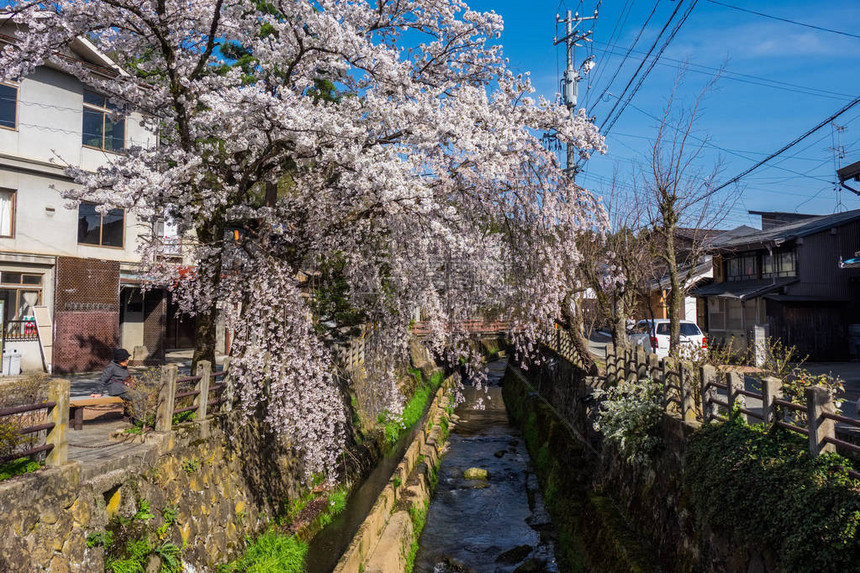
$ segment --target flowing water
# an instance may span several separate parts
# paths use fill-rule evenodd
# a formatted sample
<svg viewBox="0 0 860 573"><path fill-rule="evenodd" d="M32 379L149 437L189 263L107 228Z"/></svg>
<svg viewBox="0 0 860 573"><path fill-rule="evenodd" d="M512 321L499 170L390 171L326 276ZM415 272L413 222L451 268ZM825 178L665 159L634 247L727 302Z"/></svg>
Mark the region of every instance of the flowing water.
<svg viewBox="0 0 860 573"><path fill-rule="evenodd" d="M487 394L469 387L464 390L466 399L455 412L459 419L449 438L450 446L442 461L439 473L439 482L429 509L425 527L421 536L414 569L416 573L475 572L523 573L558 570L553 551L552 526L543 504L536 477L531 469L525 445L519 430L509 424L499 385L506 366L505 360L489 363L489 390ZM488 480L466 480L463 471L474 467L488 470ZM477 404L482 397L484 408L480 409Z"/></svg>

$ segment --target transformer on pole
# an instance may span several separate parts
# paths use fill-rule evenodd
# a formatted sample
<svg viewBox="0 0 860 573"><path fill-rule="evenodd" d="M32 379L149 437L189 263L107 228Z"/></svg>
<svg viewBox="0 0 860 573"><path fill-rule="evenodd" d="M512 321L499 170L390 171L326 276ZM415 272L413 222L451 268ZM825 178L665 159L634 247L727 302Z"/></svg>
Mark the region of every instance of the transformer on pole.
<svg viewBox="0 0 860 573"><path fill-rule="evenodd" d="M582 32L577 29L582 22L598 19L598 10L594 10L594 15L590 17L580 17L578 13L572 13L569 9L564 20L557 13L556 18L557 24L565 22L566 32L563 37L554 39L553 46L564 42L566 47L566 65L561 82L561 91L564 102L572 118L575 112L578 96L578 84L582 76L574 65L574 47L583 47L577 42L590 42L593 30ZM573 178L576 170L574 157L575 149L572 143L567 143L566 170L569 177ZM591 68L587 66L591 61L590 57L583 64L586 73Z"/></svg>

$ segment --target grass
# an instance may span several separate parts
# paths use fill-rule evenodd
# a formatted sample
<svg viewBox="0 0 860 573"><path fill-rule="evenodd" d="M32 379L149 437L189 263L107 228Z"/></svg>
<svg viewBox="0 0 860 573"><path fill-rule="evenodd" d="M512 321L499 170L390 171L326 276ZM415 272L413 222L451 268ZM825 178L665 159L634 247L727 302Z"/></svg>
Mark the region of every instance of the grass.
<svg viewBox="0 0 860 573"><path fill-rule="evenodd" d="M419 546L418 540L426 522L429 502L425 501L421 506L411 506L409 509L410 516L413 524L413 541L410 548L405 569L406 573L412 573L414 566L414 562Z"/></svg>
<svg viewBox="0 0 860 573"><path fill-rule="evenodd" d="M16 476L21 475L39 470L42 466L40 463L33 461L26 457L23 457L0 465L0 481L6 480Z"/></svg>
<svg viewBox="0 0 860 573"><path fill-rule="evenodd" d="M243 572L248 573L267 573L271 572L288 573L301 573L304 569L304 562L308 547L306 543L299 540L294 535L284 535L274 530L270 530L248 545L242 557L231 563L218 568L219 573Z"/></svg>
<svg viewBox="0 0 860 573"><path fill-rule="evenodd" d="M428 401L442 383L443 377L442 373L438 372L433 375L429 381L424 382L421 377L420 371L415 371L414 374L418 380L419 385L414 394L405 407L402 415L399 419L386 417L388 420L384 428L385 441L390 445L395 443L403 430L410 428L420 419L423 414Z"/></svg>

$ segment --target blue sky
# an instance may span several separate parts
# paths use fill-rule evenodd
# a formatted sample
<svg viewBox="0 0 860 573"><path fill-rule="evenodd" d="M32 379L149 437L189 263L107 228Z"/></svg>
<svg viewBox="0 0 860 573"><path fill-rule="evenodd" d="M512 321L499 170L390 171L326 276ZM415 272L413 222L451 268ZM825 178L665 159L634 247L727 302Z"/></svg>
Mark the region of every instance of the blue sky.
<svg viewBox="0 0 860 573"><path fill-rule="evenodd" d="M720 182L732 178L836 112L860 94L860 39L807 28L738 11L705 0L701 0L607 137L608 154L590 160L576 182L601 194L616 170L623 184L630 183L636 162L642 163L655 132L655 117L660 116L683 60L690 64L677 97L689 105L719 66L727 71L706 98L695 134L709 142L701 166L707 172L717 159L722 161ZM758 224L758 217L747 215L746 210L773 210L822 214L836 211L834 129L828 125L741 181L743 192L725 225ZM500 39L513 70L530 72L537 91L549 97L559 91L558 80L564 65L564 52L553 47L556 13L568 9L592 16L597 0L536 0L529 2L509 0L471 0L472 9L497 11L505 18L505 29ZM580 104L585 104L600 126L613 103L611 95L598 99L657 0L605 0L601 4L590 47L575 50L579 62L592 53L598 64L580 85ZM809 1L719 0L724 3L792 20L860 35L860 5L855 0ZM677 4L677 0L661 0L633 52L608 90L619 94ZM860 160L860 104L836 119L844 152L843 166ZM844 190L841 209L860 209L860 197Z"/></svg>

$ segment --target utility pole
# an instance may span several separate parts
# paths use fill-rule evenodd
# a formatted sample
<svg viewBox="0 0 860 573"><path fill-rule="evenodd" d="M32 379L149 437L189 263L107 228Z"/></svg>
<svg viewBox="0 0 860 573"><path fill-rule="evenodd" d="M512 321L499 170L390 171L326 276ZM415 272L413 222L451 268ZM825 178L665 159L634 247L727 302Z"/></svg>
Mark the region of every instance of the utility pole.
<svg viewBox="0 0 860 573"><path fill-rule="evenodd" d="M598 11L596 8L592 17L580 17L578 12L574 13L568 10L563 20L557 13L556 18L557 24L564 23L567 31L563 37L554 39L553 46L564 42L566 47L566 66L561 83L561 90L564 102L572 118L575 111L578 94L578 83L582 77L574 64L574 47L583 46L577 43L581 41L590 42L593 29L583 32L578 30L580 24L585 21L596 20L598 16ZM570 179L574 178L576 170L574 155L575 149L572 143L567 143L566 172ZM589 57L583 64L588 72Z"/></svg>

